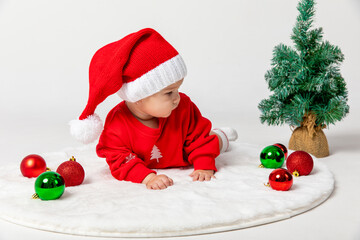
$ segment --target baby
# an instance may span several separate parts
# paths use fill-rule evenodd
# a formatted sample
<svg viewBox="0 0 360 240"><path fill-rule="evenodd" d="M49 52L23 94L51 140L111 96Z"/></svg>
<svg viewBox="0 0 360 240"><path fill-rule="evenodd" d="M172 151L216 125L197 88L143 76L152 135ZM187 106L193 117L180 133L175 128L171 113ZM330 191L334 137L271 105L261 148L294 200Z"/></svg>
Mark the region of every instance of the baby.
<svg viewBox="0 0 360 240"><path fill-rule="evenodd" d="M229 145L229 140L236 140L237 136L236 131L230 128L216 129L211 130L211 122L202 116L199 110L189 97L178 91L186 75L186 67L184 61L175 49L155 30L147 28L131 34L118 41L108 44L97 51L91 60L89 74L90 89L88 103L78 121L72 121L72 134L86 143L93 141L101 134L96 150L99 157L105 158L109 166L111 173L116 179L145 184L148 189L164 189L174 184L170 177L162 174L158 175L153 169L194 166L194 170L190 175L194 181L210 181L216 172L215 159L220 153L226 151ZM114 93L118 94L124 101L111 110L106 119L104 128L101 121L94 112L97 105Z"/></svg>

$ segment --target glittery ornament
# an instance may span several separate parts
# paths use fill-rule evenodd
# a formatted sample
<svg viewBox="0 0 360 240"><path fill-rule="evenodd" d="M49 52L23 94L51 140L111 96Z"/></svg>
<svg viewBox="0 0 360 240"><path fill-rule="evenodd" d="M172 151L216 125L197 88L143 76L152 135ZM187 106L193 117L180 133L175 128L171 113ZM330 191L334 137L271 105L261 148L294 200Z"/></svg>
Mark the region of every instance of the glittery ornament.
<svg viewBox="0 0 360 240"><path fill-rule="evenodd" d="M83 181L85 176L85 172L82 166L78 163L74 157L73 157L68 161L64 162L57 168L56 172L58 172L64 178L66 187L80 185Z"/></svg>
<svg viewBox="0 0 360 240"><path fill-rule="evenodd" d="M288 170L296 177L301 176L307 175L311 173L314 164L311 155L304 151L296 151L292 153L291 153L287 159L286 164Z"/></svg>

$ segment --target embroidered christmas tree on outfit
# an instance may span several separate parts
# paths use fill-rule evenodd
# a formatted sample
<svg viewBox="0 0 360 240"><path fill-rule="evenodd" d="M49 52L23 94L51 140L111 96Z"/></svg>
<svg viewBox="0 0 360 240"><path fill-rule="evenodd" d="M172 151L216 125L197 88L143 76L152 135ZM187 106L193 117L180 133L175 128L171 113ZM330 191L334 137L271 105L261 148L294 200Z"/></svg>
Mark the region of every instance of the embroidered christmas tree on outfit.
<svg viewBox="0 0 360 240"><path fill-rule="evenodd" d="M162 158L163 157L160 150L159 149L155 144L152 150L151 155L150 161L151 160L156 159L157 161L158 164L159 162L159 158Z"/></svg>
<svg viewBox="0 0 360 240"><path fill-rule="evenodd" d="M127 163L132 160L136 158L136 156L134 154L130 153L125 159L125 163Z"/></svg>

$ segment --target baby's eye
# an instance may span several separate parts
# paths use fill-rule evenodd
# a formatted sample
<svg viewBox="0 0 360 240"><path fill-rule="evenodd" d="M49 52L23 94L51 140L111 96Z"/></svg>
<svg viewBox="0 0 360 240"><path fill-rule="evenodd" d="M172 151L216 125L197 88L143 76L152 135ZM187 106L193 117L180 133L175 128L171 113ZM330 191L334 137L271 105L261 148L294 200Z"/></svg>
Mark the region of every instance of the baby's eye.
<svg viewBox="0 0 360 240"><path fill-rule="evenodd" d="M166 93L168 95L170 95L174 92L171 91Z"/></svg>

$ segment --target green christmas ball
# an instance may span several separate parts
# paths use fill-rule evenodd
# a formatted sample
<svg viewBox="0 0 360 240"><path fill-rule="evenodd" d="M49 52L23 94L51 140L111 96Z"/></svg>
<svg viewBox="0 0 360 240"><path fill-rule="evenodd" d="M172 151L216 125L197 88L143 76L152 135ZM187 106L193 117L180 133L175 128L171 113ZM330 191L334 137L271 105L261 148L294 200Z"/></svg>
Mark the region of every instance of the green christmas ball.
<svg viewBox="0 0 360 240"><path fill-rule="evenodd" d="M277 168L281 168L284 162L285 158L284 152L279 147L272 145L270 146L268 146L263 149L260 154L260 160L262 164L263 167L268 168L276 169Z"/></svg>
<svg viewBox="0 0 360 240"><path fill-rule="evenodd" d="M49 171L47 171L38 176L35 182L35 191L38 196L41 200L54 200L60 198L64 192L65 188L64 180L62 176L59 174L55 172Z"/></svg>

